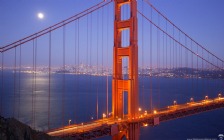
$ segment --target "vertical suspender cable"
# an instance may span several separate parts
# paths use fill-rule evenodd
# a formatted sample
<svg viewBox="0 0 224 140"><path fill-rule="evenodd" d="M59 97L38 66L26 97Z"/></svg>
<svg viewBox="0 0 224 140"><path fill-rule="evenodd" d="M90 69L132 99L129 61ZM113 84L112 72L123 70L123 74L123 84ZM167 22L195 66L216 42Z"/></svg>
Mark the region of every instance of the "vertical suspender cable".
<svg viewBox="0 0 224 140"><path fill-rule="evenodd" d="M191 80L192 78L191 83L191 94L192 96L194 91L193 88L193 70L194 72L193 67L193 53L191 53ZM192 39L191 41L191 51L192 49Z"/></svg>
<svg viewBox="0 0 224 140"><path fill-rule="evenodd" d="M197 90L196 90L198 94L199 92L199 87L198 89L199 84L198 81L199 83L198 79L199 75L198 62L198 57L199 59L198 54L198 44L197 47L197 57L196 55L197 59Z"/></svg>
<svg viewBox="0 0 224 140"><path fill-rule="evenodd" d="M108 76L109 72L108 63L108 45L109 47L108 40L108 27L109 21L108 23L109 18L108 20L109 16L109 8L107 8L107 13L106 18L107 16L106 21L106 27L107 25L106 29L107 33L106 34L106 47L107 45L106 50L106 55L107 59L106 57L107 61L106 59L107 63L106 61L107 65L106 63L107 67L106 80L106 115L108 118Z"/></svg>
<svg viewBox="0 0 224 140"><path fill-rule="evenodd" d="M144 25L143 16L142 17L142 71L141 75L143 76L141 76L142 80L141 78L142 82L142 101L143 106L144 108L145 104L144 98L145 100L144 93L144 32L143 34L144 29ZM142 2L142 11L144 14L144 7Z"/></svg>
<svg viewBox="0 0 224 140"><path fill-rule="evenodd" d="M97 26L96 24L97 28L97 84L96 89L97 87L97 91L96 95L97 93L96 97L97 95L96 100L96 117L98 120L98 85L99 87L98 83L99 85L99 79L98 75L99 77L98 72L98 66L99 68L98 63L98 48L99 42L98 44L99 35L98 30L99 30L98 26L99 28L99 13L97 10Z"/></svg>
<svg viewBox="0 0 224 140"><path fill-rule="evenodd" d="M202 79L202 88L203 86L202 92L206 91L205 90L205 79L204 66L204 59L203 61L204 57L204 53L203 49L201 49L202 51L202 59L203 57L202 62L202 77L201 75Z"/></svg>
<svg viewBox="0 0 224 140"><path fill-rule="evenodd" d="M212 92L211 91L210 86L210 78L212 77L208 77L208 83L207 81L208 87L208 93ZM208 71L210 74L210 64L208 64ZM208 54L208 62L210 58L209 56L209 52Z"/></svg>
<svg viewBox="0 0 224 140"><path fill-rule="evenodd" d="M181 83L181 72L182 64L181 53L182 49L181 51L182 47L183 46L179 45L179 71L178 69L179 73L179 76L178 77ZM180 30L178 36L178 41L181 42L181 37Z"/></svg>
<svg viewBox="0 0 224 140"><path fill-rule="evenodd" d="M172 68L172 42L171 44L172 40L171 42L172 38L170 37L169 36L169 40L170 54L170 71Z"/></svg>
<svg viewBox="0 0 224 140"><path fill-rule="evenodd" d="M217 85L216 83L217 87L216 86L218 92L219 94L219 85L218 87L219 83L219 69L217 68L216 72L217 74L217 78L216 76ZM218 59L216 58L218 68L219 67L218 63Z"/></svg>
<svg viewBox="0 0 224 140"><path fill-rule="evenodd" d="M34 65L35 53L35 42L33 39L33 55L32 53L33 57L33 61L32 59L33 63L32 61L33 65L32 68L33 66L32 73L32 77L33 75L32 80L32 116L31 114L32 118L31 116L32 120L32 125L34 129L34 123L33 119L34 121L33 115L34 103L33 105L34 95L34 87L35 75L34 71L35 73L34 69L35 70L34 66L35 64Z"/></svg>
<svg viewBox="0 0 224 140"><path fill-rule="evenodd" d="M164 65L162 67L164 71L165 65L165 54L164 56L165 48L164 46L165 44L164 41L165 43L164 36L164 32L162 32L162 36L163 40L162 38L163 42L163 45L162 43L163 48L162 49L163 61L162 59L163 63L162 65Z"/></svg>
<svg viewBox="0 0 224 140"><path fill-rule="evenodd" d="M176 71L175 68L175 40L174 42L175 36L175 28L176 27L172 26L172 38L174 39L172 39L173 53L172 67L172 71ZM175 77L174 79L174 82L177 81Z"/></svg>
<svg viewBox="0 0 224 140"><path fill-rule="evenodd" d="M185 50L185 61L186 65L186 69L185 73L186 71L186 76L185 76L187 79L186 80L186 84L187 84L185 88L186 88L187 93L189 96L188 92L189 94L188 80L188 54L188 50ZM187 48L187 38L185 34L185 45Z"/></svg>
<svg viewBox="0 0 224 140"><path fill-rule="evenodd" d="M34 87L35 85L34 92L34 116L33 114L34 120L34 128L35 130L36 116L36 111L35 113L36 105L36 97L37 93L36 95L37 89L37 37L35 40L35 82Z"/></svg>
<svg viewBox="0 0 224 140"><path fill-rule="evenodd" d="M104 49L103 45L104 47L103 43L104 39L103 40L104 34L103 30L104 28L104 21L103 23L104 19L103 21L104 17L103 19L104 15L104 7L102 7L102 18L101 16L102 20L102 26L101 24L102 28L102 36L101 37L102 41L102 45L101 43L102 47L102 60L101 64L102 62L101 68L102 66L102 73L103 75L104 73L104 66L103 61L104 63L104 56L103 58L104 54L103 56ZM103 76L102 74L102 84L103 85L104 85ZM102 91L103 91L103 90L102 89Z"/></svg>
<svg viewBox="0 0 224 140"><path fill-rule="evenodd" d="M18 119L20 119L20 104L21 96L20 98L21 94L21 68L22 58L22 54L21 50L22 52L21 48L21 44L19 47L20 60L19 58L19 92L18 90L19 94L19 95L18 99L19 97L18 101Z"/></svg>
<svg viewBox="0 0 224 140"><path fill-rule="evenodd" d="M77 22L75 20L75 40L74 38L75 42L74 49L74 55L75 53L74 57L74 61L75 59L74 64L74 71L75 69L74 73L75 73L74 80L75 86L74 84L74 94L78 94L75 92L76 91L77 85L76 74L77 76L77 69L76 58L76 54L77 40L77 28L76 30L77 26ZM75 105L74 111L75 109L73 116L74 114L73 118L74 120L74 124L76 119L77 121L76 116L77 105ZM74 103L78 104L76 102L76 97L75 99L76 95L72 95L74 96L73 100L74 98Z"/></svg>
<svg viewBox="0 0 224 140"><path fill-rule="evenodd" d="M79 118L78 113L79 115L78 110L79 112L79 106L80 108L79 103L79 94L80 90L79 92L80 88L79 86L80 86L79 82L80 76L80 68L79 53L80 53L79 50L80 40L79 33L80 31L79 26L80 22L79 24L80 20L79 18L78 20L78 21L77 25L78 23L77 27L78 25L77 30L78 28L77 33L77 58L78 56L77 61L78 74L77 85L77 89L78 87L77 91L78 89L77 98L78 99L77 102L78 102L77 107L77 113L76 111L77 120Z"/></svg>
<svg viewBox="0 0 224 140"><path fill-rule="evenodd" d="M179 45L179 71L178 69L179 73L179 77L178 75L179 81L180 84L182 80L181 81L182 67L182 47L183 46ZM181 34L179 30L179 37L178 35L179 39L178 37L179 42L181 42ZM182 87L183 86L180 86L180 90ZM180 85L182 85L181 83Z"/></svg>
<svg viewBox="0 0 224 140"><path fill-rule="evenodd" d="M157 97L158 101L157 106L158 104L157 108L159 108L159 97L160 99L159 94L159 43L160 45L159 38L159 28L156 28L157 30L156 29L157 33L156 31L157 37L157 44L156 49L157 53L156 51L157 55L156 60L157 61L156 64L157 62L156 67L158 73L157 75L157 79L158 81L157 80L158 84L157 83L158 88L157 86L158 89L156 93L157 93ZM159 14L158 17L158 26L160 26L159 23L160 25L159 20Z"/></svg>
<svg viewBox="0 0 224 140"><path fill-rule="evenodd" d="M4 75L4 71L3 73L4 67L3 69L4 65L4 52L0 53L2 54L2 58L1 71L1 86L2 86L1 90L2 88L1 93L1 112L0 113L3 117L3 102L4 88L4 82L3 84L4 79L3 81Z"/></svg>
<svg viewBox="0 0 224 140"><path fill-rule="evenodd" d="M87 60L86 66L89 67L88 63L89 55L89 15L87 15L87 54L86 55L87 59L86 62ZM84 102L88 103L89 101L88 97L90 92L90 83L89 82L91 81L87 81L87 83L89 83L87 88L88 90L86 98L86 101ZM87 118L88 114L87 116L88 112L87 108L86 107L85 117L86 116ZM87 74L89 74L89 71L87 71ZM87 104L85 105L87 106Z"/></svg>
<svg viewBox="0 0 224 140"><path fill-rule="evenodd" d="M159 74L161 72L160 69L160 31L158 28L158 68ZM160 99L161 95L159 94L161 94L160 89L160 75L158 75L158 97L159 95L158 100L158 107L160 107ZM160 28L160 17L158 14L158 24Z"/></svg>
<svg viewBox="0 0 224 140"><path fill-rule="evenodd" d="M91 12L90 19L90 55L89 60L90 58L89 62L90 60L90 68L92 68L92 55L91 57L92 53L92 43L93 45L92 38L92 27L93 29L92 24L93 26L92 21L92 14ZM92 88L93 87L92 84L92 75L90 75L90 85L91 93L93 91ZM91 121L93 118L94 117L91 117Z"/></svg>
<svg viewBox="0 0 224 140"><path fill-rule="evenodd" d="M172 63L173 67L173 71L175 67L174 63L176 62L174 62L175 58L174 56L176 55L174 54L175 48L175 44L174 46L175 42L174 40L175 36L175 29L173 25L173 36L172 34L173 40L172 38L173 42L172 45L173 43L173 65Z"/></svg>
<svg viewBox="0 0 224 140"><path fill-rule="evenodd" d="M152 53L153 55L152 50L152 23L150 23L150 73L151 71L150 76L150 110L152 113L152 103L153 105L152 100L152 71L153 73L152 66ZM151 11L150 13L151 15L150 19L151 17L151 21L152 21L152 7L150 11Z"/></svg>
<svg viewBox="0 0 224 140"><path fill-rule="evenodd" d="M165 50L166 54L166 71L168 67L167 60L168 62L168 58L167 51L168 53L167 48L167 34L166 37L166 52ZM165 26L166 30L166 34L167 32L167 19L166 22L166 28Z"/></svg>
<svg viewBox="0 0 224 140"><path fill-rule="evenodd" d="M77 51L78 37L77 38L78 34L78 26L79 18L77 23L76 21L75 24L75 73L77 76L78 72L78 66L77 62L78 58L76 57L78 56L77 53L78 53ZM78 90L78 81L77 79L79 78L75 77L75 83L74 81L75 85L74 88L75 86L75 91L78 91L74 93L77 95L74 95L74 101L76 101L76 103L74 115L74 124L76 119L77 122L78 118L78 100L75 99L78 99L78 93L79 95Z"/></svg>
<svg viewBox="0 0 224 140"><path fill-rule="evenodd" d="M216 77L217 81L216 79L217 83L217 85L218 95L220 91L219 90L219 85L218 87L219 83L219 70L217 67L217 79ZM217 66L219 67L218 63L218 59L216 57L217 62Z"/></svg>
<svg viewBox="0 0 224 140"><path fill-rule="evenodd" d="M63 83L62 87L63 85L62 98L62 124L64 127L65 117L65 25L63 25Z"/></svg>
<svg viewBox="0 0 224 140"><path fill-rule="evenodd" d="M51 95L51 30L49 33L49 59L48 74L49 74L48 77L49 78L48 81L49 82L48 85L49 86L48 89L48 130L50 130L50 116L51 118L50 113L50 105L51 99L50 101Z"/></svg>
<svg viewBox="0 0 224 140"><path fill-rule="evenodd" d="M188 50L185 50L186 54L185 52L186 57L185 55L186 63L186 77L187 79L186 84L187 82L186 89L187 93L189 96L188 92L189 94L188 80L189 80L188 77ZM185 46L189 46L187 44L187 38L185 35Z"/></svg>
<svg viewBox="0 0 224 140"><path fill-rule="evenodd" d="M35 130L35 115L36 117L35 113L36 114L35 110L36 106L36 98L37 84L37 79L36 81L37 75L37 38L35 38L34 51L34 85L33 100L33 126Z"/></svg>
<svg viewBox="0 0 224 140"><path fill-rule="evenodd" d="M17 57L16 59L17 55L17 50L15 47L14 61L14 74L13 72L14 76L14 79L13 77L14 82L14 86L12 87L14 87L13 92L13 116L15 119L15 107L16 105L15 104L16 100L15 102L16 90L16 78L17 68L16 69L17 62L16 61Z"/></svg>

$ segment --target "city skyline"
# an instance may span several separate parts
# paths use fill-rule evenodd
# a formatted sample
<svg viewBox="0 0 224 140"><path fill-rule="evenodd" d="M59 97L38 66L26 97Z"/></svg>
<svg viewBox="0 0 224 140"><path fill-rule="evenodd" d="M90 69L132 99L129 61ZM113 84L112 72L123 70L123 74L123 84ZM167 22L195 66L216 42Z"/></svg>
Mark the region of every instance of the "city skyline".
<svg viewBox="0 0 224 140"><path fill-rule="evenodd" d="M80 2L69 1L63 6L61 6L62 1L59 0L54 2L50 1L29 2L25 1L20 2L11 0L13 1L3 1L1 7L2 13L8 13L2 15L1 19L4 19L0 22L2 26L0 27L1 33L0 38L2 38L0 42L1 47L36 32L71 16L78 13L84 9L93 5L101 1L92 1L87 4L83 1L84 2ZM224 21L221 10L223 10L220 6L224 2L220 1L216 1L215 3L209 0L202 3L198 2L196 4L192 4L196 1L179 2L174 0L170 2L160 1L150 1L153 5L163 13L166 13L165 17L166 16L170 19L179 27L194 39L198 41L204 47L222 59L223 59L222 51L224 43L222 39L222 35L224 35L224 29L220 27L222 27ZM93 52L93 56L98 53L95 51L94 53L94 47L96 50L97 43L101 45L101 38L105 33L106 28L113 26L113 18L106 19L106 11L108 14L112 14L113 8L114 7L110 6L109 10L103 9L102 12L104 12L103 18L98 21L96 19L97 14L91 14L92 18L93 26L98 27L97 23L102 21L102 25L107 22L111 23L99 30L99 38L95 39L93 38L92 44ZM110 38L108 42L109 52L109 65L112 65L112 55L113 41L111 38L113 35L112 30L109 30L107 34ZM80 45L84 45L87 46L87 44L82 44L83 41L86 40L86 34L81 34L80 41ZM43 12L45 16L44 19L38 19L37 14L39 12ZM65 59L71 62L66 62L66 64L74 64L73 58L69 57ZM66 46L74 45L74 42L66 42ZM71 29L67 29L67 36L73 32ZM76 8L67 8L60 13L60 9L67 7L74 7ZM41 63L47 60L38 60L38 64L42 65ZM86 24L87 19L85 19L79 22ZM101 48L105 47L106 42L102 42ZM88 62L87 58L82 58L81 62L87 61ZM143 41L139 40L139 46L140 48ZM139 17L139 26L141 29L141 20ZM41 40L46 41L48 36ZM63 41L57 41L56 45L57 44L59 44ZM204 15L206 12L211 14L207 14L205 18ZM84 30L85 27L81 27L80 30ZM188 21L189 18L192 18L191 22ZM153 62L156 60L154 54ZM139 9L141 9L141 5L139 3ZM212 9L208 12L208 7ZM56 44L52 43L52 48ZM165 53L161 51L161 56ZM32 42L31 43L26 46L31 46ZM60 52L60 49L54 49ZM103 55L101 59L106 58ZM153 67L156 67L156 64L153 64ZM68 52L71 57L72 53ZM147 12L147 8L143 9ZM184 11L188 9L188 13ZM96 62L96 58L92 61ZM106 60L103 64L106 65ZM23 24L19 22L24 21ZM77 8L75 5L79 5ZM15 23L19 23L16 26ZM59 37L55 37L56 40ZM107 38L103 38L104 41ZM31 50L27 49L27 52ZM6 58L5 61L9 61ZM54 65L53 61L51 65ZM31 66L32 63L29 62ZM200 4L200 6L196 5ZM16 7L13 5L17 5ZM9 10L12 8L13 10ZM61 64L57 65L60 66ZM90 15L89 18L90 21Z"/></svg>

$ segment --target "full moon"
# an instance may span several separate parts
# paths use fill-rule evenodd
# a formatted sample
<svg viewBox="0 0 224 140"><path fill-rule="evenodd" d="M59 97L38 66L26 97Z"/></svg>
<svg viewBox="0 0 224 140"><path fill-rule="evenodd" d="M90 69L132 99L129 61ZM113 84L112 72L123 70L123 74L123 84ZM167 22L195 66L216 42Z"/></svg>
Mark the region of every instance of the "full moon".
<svg viewBox="0 0 224 140"><path fill-rule="evenodd" d="M44 14L42 13L38 13L37 15L39 19L43 19L44 18Z"/></svg>

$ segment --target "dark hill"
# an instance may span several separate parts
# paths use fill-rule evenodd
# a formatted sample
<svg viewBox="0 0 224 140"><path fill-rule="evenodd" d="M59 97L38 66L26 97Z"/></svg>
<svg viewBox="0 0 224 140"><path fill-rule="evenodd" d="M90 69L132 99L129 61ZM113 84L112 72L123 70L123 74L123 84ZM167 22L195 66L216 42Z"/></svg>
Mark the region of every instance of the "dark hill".
<svg viewBox="0 0 224 140"><path fill-rule="evenodd" d="M69 138L65 138L52 137L42 132L39 132L34 130L28 126L20 122L13 118L10 118L6 119L0 116L0 140L69 140Z"/></svg>

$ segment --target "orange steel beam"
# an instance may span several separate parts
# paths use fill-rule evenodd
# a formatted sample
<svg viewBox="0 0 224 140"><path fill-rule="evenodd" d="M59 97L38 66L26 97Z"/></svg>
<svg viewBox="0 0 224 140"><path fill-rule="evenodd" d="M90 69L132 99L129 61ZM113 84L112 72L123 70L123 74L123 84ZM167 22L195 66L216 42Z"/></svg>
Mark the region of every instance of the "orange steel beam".
<svg viewBox="0 0 224 140"><path fill-rule="evenodd" d="M124 116L123 112L124 108L123 103L123 97L124 91L128 92L128 117L131 118L136 118L138 115L138 43L137 14L137 4L136 0L116 0L114 1L115 5L115 9L114 32L114 39L113 62L113 71L112 94L112 114L114 118L123 118ZM124 57L128 57L129 61L128 68L129 66L128 73L128 79L126 80L122 78L122 60ZM128 4L130 7L130 19L126 20L121 20L121 8L124 4ZM131 30L130 31L130 46L122 47L122 35L122 31L126 30L127 29Z"/></svg>

